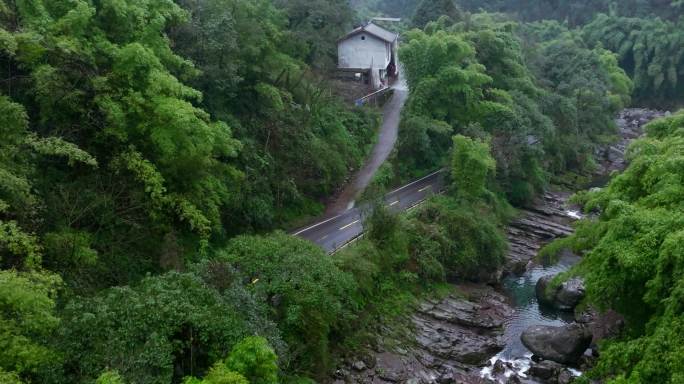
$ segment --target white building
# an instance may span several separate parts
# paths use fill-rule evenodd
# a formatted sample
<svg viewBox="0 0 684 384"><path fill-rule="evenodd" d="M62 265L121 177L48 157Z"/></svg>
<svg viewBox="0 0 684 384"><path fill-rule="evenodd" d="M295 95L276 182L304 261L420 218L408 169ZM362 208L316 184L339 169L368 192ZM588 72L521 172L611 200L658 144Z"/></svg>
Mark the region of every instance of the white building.
<svg viewBox="0 0 684 384"><path fill-rule="evenodd" d="M369 73L370 84L377 90L388 86L390 79L398 76L398 58L397 54L398 42L398 35L371 22L361 27L356 28L338 41L338 69L346 71L364 73Z"/></svg>

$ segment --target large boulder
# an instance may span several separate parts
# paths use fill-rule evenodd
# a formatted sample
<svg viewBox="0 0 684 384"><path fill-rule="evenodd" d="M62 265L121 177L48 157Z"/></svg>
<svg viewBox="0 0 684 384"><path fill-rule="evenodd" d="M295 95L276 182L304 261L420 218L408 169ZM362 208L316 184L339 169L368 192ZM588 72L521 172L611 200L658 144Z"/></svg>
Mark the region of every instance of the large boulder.
<svg viewBox="0 0 684 384"><path fill-rule="evenodd" d="M560 372L564 369L564 366L558 363L552 361L546 360L541 361L533 364L526 373L526 374L540 379L546 382L556 378Z"/></svg>
<svg viewBox="0 0 684 384"><path fill-rule="evenodd" d="M546 276L539 279L535 287L535 291L539 304L550 306L560 310L572 310L585 298L585 288L584 281L580 278L574 277L553 288L549 287L551 280L556 276Z"/></svg>
<svg viewBox="0 0 684 384"><path fill-rule="evenodd" d="M570 324L562 327L546 326L531 326L522 333L521 340L524 345L537 356L563 364L573 364L577 363L583 354L590 345L592 340L592 334L590 330L583 326L578 324Z"/></svg>

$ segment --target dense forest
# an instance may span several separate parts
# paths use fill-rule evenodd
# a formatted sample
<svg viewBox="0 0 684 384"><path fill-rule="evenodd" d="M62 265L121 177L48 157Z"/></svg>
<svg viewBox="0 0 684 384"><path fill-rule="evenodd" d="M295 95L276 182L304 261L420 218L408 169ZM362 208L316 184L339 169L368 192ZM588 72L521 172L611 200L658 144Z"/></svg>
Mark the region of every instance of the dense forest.
<svg viewBox="0 0 684 384"><path fill-rule="evenodd" d="M675 108L684 102L684 2L667 0L597 1L301 0L0 0L0 383L151 383L256 384L325 382L340 355L365 340L373 324L398 312L416 297L439 289L449 280L488 280L503 260L508 245L503 230L509 218L552 184L576 187L594 168L596 147L616 140L615 114L629 105ZM596 368L587 375L614 383L676 383L684 380L682 303L684 114L680 113L648 125L648 135L630 148L630 167L601 191L577 195L588 211L601 213L600 219L582 221L573 236L547 248L570 247L587 256L572 273L586 276L591 304L621 311L630 326L621 338L607 343ZM315 245L285 233L322 213L326 202L363 163L374 143L381 113L377 108L348 106L331 81L337 59L337 40L353 27L373 16L402 16L400 58L410 92L393 155L377 175L367 199L376 206L368 216L365 237L331 257ZM375 202L385 189L443 167L448 172L446 191L408 213L397 215Z"/></svg>

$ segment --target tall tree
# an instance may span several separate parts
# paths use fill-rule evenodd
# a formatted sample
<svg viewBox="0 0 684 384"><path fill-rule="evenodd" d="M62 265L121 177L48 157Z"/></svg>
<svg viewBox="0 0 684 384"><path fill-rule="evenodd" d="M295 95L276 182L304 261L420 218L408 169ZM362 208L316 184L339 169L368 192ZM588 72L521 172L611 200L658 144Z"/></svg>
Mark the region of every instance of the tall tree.
<svg viewBox="0 0 684 384"><path fill-rule="evenodd" d="M343 17L345 5L331 1L317 2L284 1L278 10L270 0L181 0L180 4L189 12L190 22L174 27L170 35L176 51L193 60L202 73L189 81L204 93L202 104L211 114L231 122L233 134L245 145L238 158L238 166L243 172L244 178L229 206L222 211L227 218L224 228L227 235L290 225L304 216L315 216L322 208L320 200L330 195L346 180L350 172L361 164L372 140L377 115L367 109L353 109L342 104L304 61L309 48L299 46L311 38L334 47L337 36L333 30L344 31L336 22L326 18ZM288 16L288 9L304 19L298 21L300 30L292 29L292 16ZM322 18L321 31L311 29L311 22ZM331 13L327 16L320 13L326 9Z"/></svg>
<svg viewBox="0 0 684 384"><path fill-rule="evenodd" d="M416 9L412 19L412 26L423 29L428 22L437 20L442 16L447 16L452 23L459 21L462 17L462 11L458 8L453 0L422 0Z"/></svg>
<svg viewBox="0 0 684 384"><path fill-rule="evenodd" d="M351 26L353 13L348 1L332 0L275 0L276 6L284 10L289 21L288 27L296 41L300 42L298 49L292 53L314 67L321 69L332 69L336 66L337 42Z"/></svg>
<svg viewBox="0 0 684 384"><path fill-rule="evenodd" d="M42 154L53 154L66 159L35 157L30 190L25 183L16 184L13 194L15 201L25 191L33 190L40 197L41 221L31 223L31 230L50 241L43 259L46 266L84 277L83 286L122 283L142 276L146 273L182 264L184 252L193 253L205 247L211 236L220 230L223 219L220 213L230 199L240 174L231 163L240 146L225 123L213 120L205 111L195 106L203 95L179 80L196 72L191 64L171 51L165 29L184 20L185 12L170 0L85 2L53 2L34 0L27 7L25 2L12 2L1 8L3 25L2 41L8 43L2 56L0 74L11 101L23 105L24 113L2 98L13 127L12 142L21 143L21 130L27 131L23 144ZM20 206L13 202L12 218L21 220ZM26 173L27 167L17 166L12 168Z"/></svg>
<svg viewBox="0 0 684 384"><path fill-rule="evenodd" d="M592 45L600 45L618 54L621 66L633 77L636 89L635 97L641 104L672 105L684 100L684 74L681 69L684 64L684 33L684 21L672 22L656 18L645 19L616 17L605 14L601 14L582 29L583 35L587 42Z"/></svg>

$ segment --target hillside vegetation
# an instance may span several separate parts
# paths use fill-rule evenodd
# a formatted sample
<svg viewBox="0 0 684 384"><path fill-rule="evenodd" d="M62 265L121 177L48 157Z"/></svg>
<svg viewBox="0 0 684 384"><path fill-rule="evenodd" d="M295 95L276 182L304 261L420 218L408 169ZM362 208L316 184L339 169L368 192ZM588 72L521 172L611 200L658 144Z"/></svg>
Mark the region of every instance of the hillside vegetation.
<svg viewBox="0 0 684 384"><path fill-rule="evenodd" d="M497 168L497 191L504 193L515 205L524 205L546 186L551 177L569 172L583 173L592 168L594 148L615 138L616 132L613 116L630 102L632 82L618 65L616 55L602 48L589 48L577 34L554 22L519 25L491 14L471 15L468 21L453 23L445 18L427 25L425 30L412 30L406 34L406 41L401 50L407 80L412 92L402 121L397 159L397 171L402 174L419 174L445 163L453 134L462 134L490 141Z"/></svg>
<svg viewBox="0 0 684 384"><path fill-rule="evenodd" d="M620 339L604 342L598 366L590 373L590 377L603 378L613 383L679 383L684 377L684 350L681 342L684 338L684 289L684 110L670 117L653 122L646 127L647 137L632 143L629 152L630 166L626 171L613 179L605 189L578 195L578 201L583 203L587 212L600 212L600 218L580 221L575 235L551 245L547 252L563 247L569 247L586 255L573 273L585 276L590 302L604 309L613 308L626 317L628 327Z"/></svg>
<svg viewBox="0 0 684 384"><path fill-rule="evenodd" d="M615 114L631 102L682 102L681 17L681 2L639 2L639 7L617 7L586 1L586 16L565 22L576 8L556 7L546 20L514 2L489 2L490 11L520 10L514 14L476 13L466 2L356 1L315 0L0 0L0 383L92 384L155 383L249 384L304 383L327 380L339 357L367 341L376 325L410 309L416 298L440 289L449 281L491 281L508 248L503 231L516 206L524 206L552 183L573 184L593 170L595 148L616 139ZM588 208L603 212L600 220L583 223L568 243L588 255L576 273L586 274L593 302L622 311L629 320L630 332L608 344L594 375L623 383L681 382L681 183L682 114L650 125L649 135L631 150L632 166L605 190L583 196ZM332 256L313 244L283 232L321 214L324 203L364 161L373 144L379 120L377 109L344 105L329 84L338 37L368 15L399 10L413 19L393 27L402 30L401 59L410 90L395 152L374 182L365 238ZM385 187L438 169L447 168L447 189L410 212L396 215L376 202Z"/></svg>

